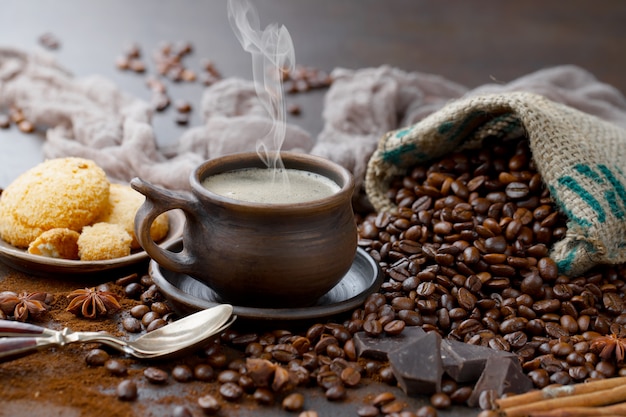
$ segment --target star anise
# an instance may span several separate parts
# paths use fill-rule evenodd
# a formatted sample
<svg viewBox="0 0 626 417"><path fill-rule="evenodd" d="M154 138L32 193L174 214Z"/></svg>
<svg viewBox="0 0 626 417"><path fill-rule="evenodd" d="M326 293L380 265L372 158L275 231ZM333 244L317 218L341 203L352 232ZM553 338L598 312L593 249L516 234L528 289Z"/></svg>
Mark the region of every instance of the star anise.
<svg viewBox="0 0 626 417"><path fill-rule="evenodd" d="M121 309L117 295L108 291L97 290L96 288L86 288L73 291L66 297L71 300L67 308L68 311L78 316L80 315L86 318L93 318L117 311Z"/></svg>
<svg viewBox="0 0 626 417"><path fill-rule="evenodd" d="M618 363L622 363L626 353L626 338L622 338L615 334L604 336L600 336L592 340L590 348L593 352L597 353L603 359L608 360L614 357Z"/></svg>
<svg viewBox="0 0 626 417"><path fill-rule="evenodd" d="M26 322L29 317L36 319L42 316L46 312L48 307L45 301L49 294L42 292L37 292L31 293L23 292L19 294L9 291L0 292L0 310L8 316L13 315L16 321Z"/></svg>

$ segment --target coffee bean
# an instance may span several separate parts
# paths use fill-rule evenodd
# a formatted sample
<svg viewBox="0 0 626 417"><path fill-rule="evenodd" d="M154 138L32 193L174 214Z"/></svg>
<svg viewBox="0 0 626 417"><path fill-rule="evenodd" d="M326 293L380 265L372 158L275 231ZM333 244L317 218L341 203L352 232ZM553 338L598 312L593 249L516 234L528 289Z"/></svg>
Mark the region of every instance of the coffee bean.
<svg viewBox="0 0 626 417"><path fill-rule="evenodd" d="M35 128L34 124L27 120L23 120L18 123L18 128L21 132L26 133L30 133L34 132Z"/></svg>
<svg viewBox="0 0 626 417"><path fill-rule="evenodd" d="M155 384L162 384L166 383L169 377L168 373L160 368L153 367L149 367L144 370L143 374L150 383Z"/></svg>
<svg viewBox="0 0 626 417"><path fill-rule="evenodd" d="M231 402L239 400L243 396L244 392L240 386L233 382L226 382L219 387L219 392L224 399Z"/></svg>
<svg viewBox="0 0 626 417"><path fill-rule="evenodd" d="M212 395L208 394L198 398L197 402L199 406L205 414L212 415L216 414L220 411L221 407L219 401Z"/></svg>
<svg viewBox="0 0 626 417"><path fill-rule="evenodd" d="M430 398L430 402L433 407L437 409L446 409L450 407L451 405L451 401L450 397L446 394L442 392L441 392L433 394Z"/></svg>
<svg viewBox="0 0 626 417"><path fill-rule="evenodd" d="M126 401L135 401L138 396L138 391L137 386L135 382L131 380L122 380L118 385L116 389L116 393L119 400Z"/></svg>
<svg viewBox="0 0 626 417"><path fill-rule="evenodd" d="M178 382L188 382L193 380L193 375L194 375L192 370L189 366L185 365L176 365L172 370L172 377Z"/></svg>
<svg viewBox="0 0 626 417"><path fill-rule="evenodd" d="M11 120L10 119L8 115L4 114L0 114L0 128L2 129L6 129L10 127Z"/></svg>
<svg viewBox="0 0 626 417"><path fill-rule="evenodd" d="M167 323L164 319L160 318L151 321L146 328L146 332L151 332L158 329L163 327L163 326L167 325Z"/></svg>
<svg viewBox="0 0 626 417"><path fill-rule="evenodd" d="M91 349L88 353L85 359L87 364L90 366L103 366L109 359L109 354L105 351L101 349Z"/></svg>
<svg viewBox="0 0 626 417"><path fill-rule="evenodd" d="M379 415L379 409L376 407L372 405L361 405L357 410L357 415L360 417L375 417Z"/></svg>
<svg viewBox="0 0 626 417"><path fill-rule="evenodd" d="M133 317L127 317L122 320L122 325L125 330L130 333L137 333L141 331L142 330L142 326L140 321Z"/></svg>
<svg viewBox="0 0 626 417"><path fill-rule="evenodd" d="M395 395L390 392L386 391L376 395L372 401L373 405L380 408L380 407L393 401L396 399Z"/></svg>
<svg viewBox="0 0 626 417"><path fill-rule="evenodd" d="M380 322L381 321L375 320L366 320L363 325L363 329L368 335L373 336L377 336L381 334L383 330L383 328Z"/></svg>
<svg viewBox="0 0 626 417"><path fill-rule="evenodd" d="M528 185L524 183L518 182L510 182L506 187L506 196L511 199L523 199L529 194L530 190Z"/></svg>
<svg viewBox="0 0 626 417"><path fill-rule="evenodd" d="M325 392L325 396L328 400L333 401L338 401L342 400L346 397L347 393L346 388L342 385L336 385L329 387Z"/></svg>
<svg viewBox="0 0 626 417"><path fill-rule="evenodd" d="M116 359L108 359L104 364L105 369L111 374L115 376L124 376L128 374L128 369L126 365L122 362Z"/></svg>
<svg viewBox="0 0 626 417"><path fill-rule="evenodd" d="M144 315L150 311L150 307L144 304L139 304L141 305L134 306L130 311L131 316L137 319L142 319Z"/></svg>
<svg viewBox="0 0 626 417"><path fill-rule="evenodd" d="M436 417L438 416L437 409L434 407L430 405L426 405L418 408L415 414L416 416L417 417Z"/></svg>
<svg viewBox="0 0 626 417"><path fill-rule="evenodd" d="M156 92L152 95L151 101L151 105L154 110L160 112L165 110L169 107L171 102L169 97L166 93Z"/></svg>
<svg viewBox="0 0 626 417"><path fill-rule="evenodd" d="M287 411L294 412L301 411L304 406L304 396L299 393L291 393L284 398L282 402L282 407Z"/></svg>
<svg viewBox="0 0 626 417"><path fill-rule="evenodd" d="M176 103L176 110L180 113L189 113L192 109L191 103L185 100L177 100Z"/></svg>
<svg viewBox="0 0 626 417"><path fill-rule="evenodd" d="M539 273L543 279L548 281L552 281L556 279L558 275L558 267L555 261L550 258L545 257L540 259L537 266Z"/></svg>
<svg viewBox="0 0 626 417"><path fill-rule="evenodd" d="M189 408L185 406L179 405L180 406L175 406L172 412L171 416L174 417L193 417L193 413L192 412Z"/></svg>
<svg viewBox="0 0 626 417"><path fill-rule="evenodd" d="M450 394L450 398L453 403L456 404L465 404L467 400L468 400L472 393L472 388L468 386L462 386L464 387L460 387L452 393Z"/></svg>

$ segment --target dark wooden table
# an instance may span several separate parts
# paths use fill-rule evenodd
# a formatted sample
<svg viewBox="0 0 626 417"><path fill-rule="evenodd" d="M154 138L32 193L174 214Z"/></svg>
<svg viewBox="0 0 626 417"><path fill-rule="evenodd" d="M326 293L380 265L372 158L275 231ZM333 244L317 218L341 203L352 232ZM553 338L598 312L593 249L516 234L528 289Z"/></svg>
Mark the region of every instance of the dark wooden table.
<svg viewBox="0 0 626 417"><path fill-rule="evenodd" d="M506 82L539 69L564 64L579 65L626 93L626 53L626 4L623 0L518 1L478 0L470 2L441 2L422 0L259 0L255 2L263 26L273 22L286 25L293 39L297 63L329 71L338 67L359 68L389 65L405 70L438 74L471 88L495 81ZM224 77L252 78L250 55L243 51L233 34L226 17L226 2L191 0L172 1L124 0L81 1L5 0L0 3L0 44L31 50L41 48L36 39L45 32L53 33L61 42L60 49L50 52L77 77L99 74L111 79L124 91L147 100L151 97L142 75L119 71L113 63L128 42L138 42L147 57L163 42L190 41L195 49L185 62L190 69L199 70L202 58L211 59ZM42 160L41 145L44 139L43 134L26 135L13 128L0 131L0 188L5 187L19 174ZM302 115L290 119L315 135L322 130L323 90L301 95L294 99L302 107ZM175 125L172 109L155 117L154 126L158 141L163 145L174 143L185 128ZM173 98L188 99L198 108L203 89L201 83L181 83L169 85ZM355 404L330 404L325 399L312 396L320 415L355 415ZM475 415L475 410L454 410L440 415ZM196 112L189 126L200 123ZM367 395L368 387L357 395ZM148 70L154 70L148 57Z"/></svg>

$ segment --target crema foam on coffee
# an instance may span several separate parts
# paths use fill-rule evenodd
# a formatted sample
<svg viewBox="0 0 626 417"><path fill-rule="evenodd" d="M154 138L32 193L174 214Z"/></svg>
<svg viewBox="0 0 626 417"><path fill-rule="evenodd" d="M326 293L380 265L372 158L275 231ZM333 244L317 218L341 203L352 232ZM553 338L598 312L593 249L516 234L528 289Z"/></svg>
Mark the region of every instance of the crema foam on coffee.
<svg viewBox="0 0 626 417"><path fill-rule="evenodd" d="M324 176L308 171L292 169L283 169L277 170L262 168L247 168L238 170L229 171L207 177L202 181L202 185L211 192L226 197L249 202L273 204L289 204L313 201L330 196L338 192L340 188L334 181Z"/></svg>

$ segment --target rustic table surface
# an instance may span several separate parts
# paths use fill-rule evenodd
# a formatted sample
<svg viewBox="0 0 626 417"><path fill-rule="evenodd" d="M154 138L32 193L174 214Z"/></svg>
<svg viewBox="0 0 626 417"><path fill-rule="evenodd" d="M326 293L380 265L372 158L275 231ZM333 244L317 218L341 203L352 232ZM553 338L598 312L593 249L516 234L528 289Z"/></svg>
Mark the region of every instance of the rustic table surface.
<svg viewBox="0 0 626 417"><path fill-rule="evenodd" d="M515 2L484 0L451 3L420 0L316 0L256 0L262 26L272 22L285 24L295 44L296 63L328 71L338 67L355 69L388 65L405 70L437 74L471 88L491 82L506 82L542 68L565 64L575 64L588 70L601 80L626 93L626 53L626 3L621 0L572 0L565 2L534 0ZM77 77L100 74L112 80L124 91L148 101L150 94L141 75L119 71L113 62L129 42L137 42L147 55L164 42L190 41L194 52L184 61L190 69L199 70L202 58L211 59L223 76L251 78L250 56L239 46L226 18L226 1L183 0L179 1L119 0L80 1L6 0L0 3L0 44L30 51L41 49L38 39L45 32L53 33L60 41L60 47L50 53ZM44 140L43 132L27 135L14 128L0 131L0 188L4 188L23 171L42 161L41 146ZM323 91L314 91L294 98L303 113L290 119L315 135L322 130ZM174 110L156 114L154 125L159 144L173 144L185 129L174 122ZM357 402L331 404L320 395L312 395L313 407L323 415L355 415ZM169 91L173 97L188 100L198 107L204 86L197 82L172 84ZM476 415L476 410L454 409L439 415ZM356 392L355 396L365 396L379 388L371 385ZM34 412L13 405L11 416ZM276 415L277 409L264 411L257 409L254 413ZM189 126L200 122L196 111ZM416 404L424 403L424 399L406 399ZM0 273L7 274L9 269L2 267ZM251 414L242 408L241 415Z"/></svg>

